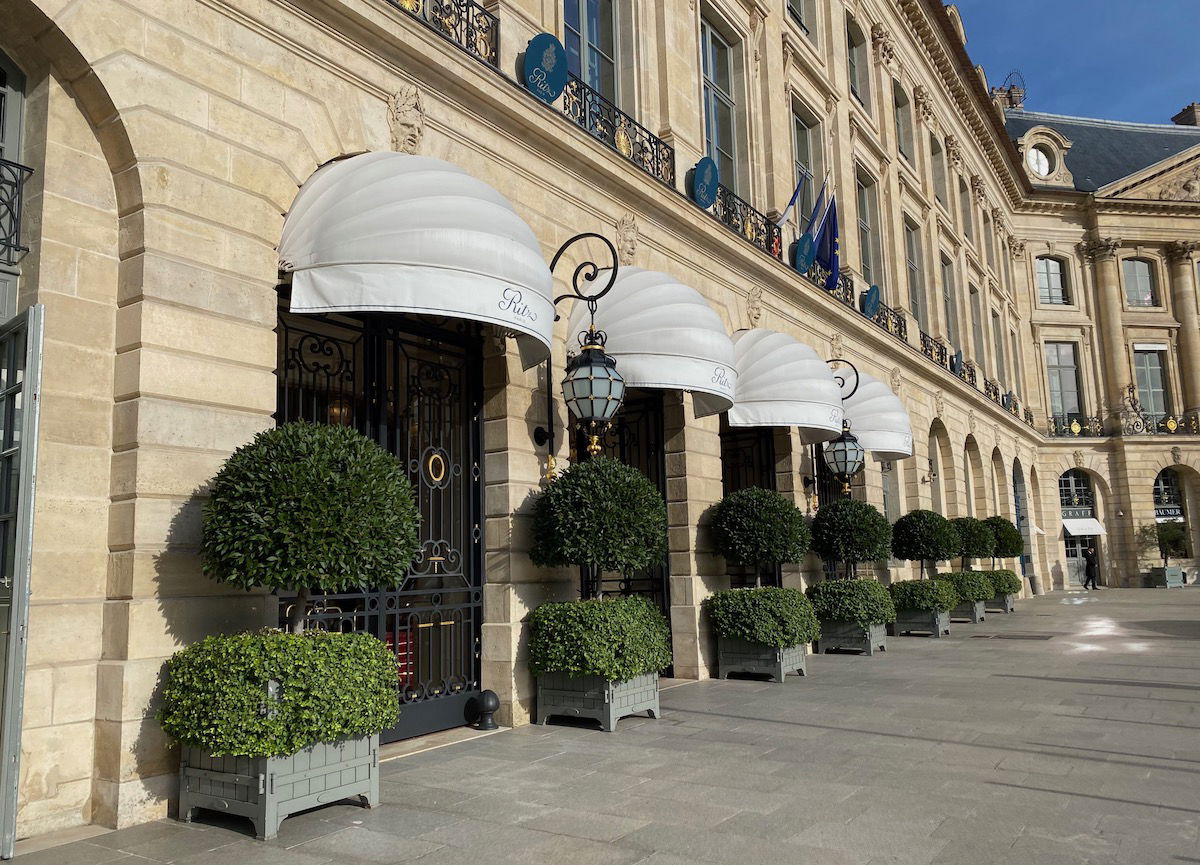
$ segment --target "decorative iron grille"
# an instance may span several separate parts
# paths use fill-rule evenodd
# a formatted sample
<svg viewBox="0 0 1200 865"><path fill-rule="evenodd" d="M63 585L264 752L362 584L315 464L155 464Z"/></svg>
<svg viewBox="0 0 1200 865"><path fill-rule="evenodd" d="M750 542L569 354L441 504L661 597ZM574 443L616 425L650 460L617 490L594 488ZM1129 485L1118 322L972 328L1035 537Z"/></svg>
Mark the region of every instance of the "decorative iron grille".
<svg viewBox="0 0 1200 865"><path fill-rule="evenodd" d="M381 638L395 654L401 713L398 726L382 734L389 741L465 724L468 701L480 690L482 602L481 343L477 324L448 321L441 327L399 315L349 316L296 315L280 310L277 421L298 420L352 426L404 461L420 509L419 548L406 579L397 589L372 587L356 591L314 595L305 616L309 626L334 631L364 631ZM280 622L288 619L295 596L280 595Z"/></svg>
<svg viewBox="0 0 1200 865"><path fill-rule="evenodd" d="M1023 416L1024 421L1031 427L1035 426L1035 416L1033 410L1027 407L1024 411Z"/></svg>
<svg viewBox="0 0 1200 865"><path fill-rule="evenodd" d="M840 271L835 287L831 289L827 289L827 281L831 271L819 263L814 262L804 276L808 281L845 305L851 308L855 308L855 290L852 276L844 271Z"/></svg>
<svg viewBox="0 0 1200 865"><path fill-rule="evenodd" d="M989 380L985 380L984 389L984 393L987 398L999 405L1003 405L1000 386L997 381Z"/></svg>
<svg viewBox="0 0 1200 865"><path fill-rule="evenodd" d="M782 259L782 235L780 227L725 186L718 184L716 201L711 212L718 220L762 251L777 259Z"/></svg>
<svg viewBox="0 0 1200 865"><path fill-rule="evenodd" d="M473 56L494 67L498 67L498 50L500 34L500 23L498 18L473 0L387 0L394 6L407 12Z"/></svg>
<svg viewBox="0 0 1200 865"><path fill-rule="evenodd" d="M32 173L33 169L8 160L0 159L0 261L9 266L14 265L19 254L29 251L27 247L21 244L21 232L23 201L23 186L25 181Z"/></svg>
<svg viewBox="0 0 1200 865"><path fill-rule="evenodd" d="M1104 435L1104 425L1102 419L1098 416L1088 416L1080 414L1053 415L1048 418L1048 434L1052 437L1099 437ZM1032 413L1027 410L1027 414L1031 417Z"/></svg>
<svg viewBox="0 0 1200 865"><path fill-rule="evenodd" d="M723 491L725 495L754 486L771 490L777 489L774 438L774 429L770 427L730 427L725 414L721 414L720 433ZM738 565L727 561L726 568L731 588L746 588L758 585L782 586L782 567L778 565L766 566Z"/></svg>
<svg viewBox="0 0 1200 865"><path fill-rule="evenodd" d="M920 331L920 344L921 350L924 355L942 368L949 369L949 352L947 346L932 337L923 331Z"/></svg>
<svg viewBox="0 0 1200 865"><path fill-rule="evenodd" d="M907 342L907 319L903 312L881 303L878 311L872 319L872 321L889 333L902 341Z"/></svg>
<svg viewBox="0 0 1200 865"><path fill-rule="evenodd" d="M961 371L956 374L965 382L974 388L978 389L977 376L977 371L974 362L968 361L964 361L962 365Z"/></svg>
<svg viewBox="0 0 1200 865"><path fill-rule="evenodd" d="M1200 434L1200 419L1195 415L1153 414L1141 414L1133 417L1126 423L1126 433L1133 434L1167 435L1186 434Z"/></svg>
<svg viewBox="0 0 1200 865"><path fill-rule="evenodd" d="M669 186L675 186L675 149L664 142L580 79L571 74L563 93L563 111L574 122L654 178Z"/></svg>

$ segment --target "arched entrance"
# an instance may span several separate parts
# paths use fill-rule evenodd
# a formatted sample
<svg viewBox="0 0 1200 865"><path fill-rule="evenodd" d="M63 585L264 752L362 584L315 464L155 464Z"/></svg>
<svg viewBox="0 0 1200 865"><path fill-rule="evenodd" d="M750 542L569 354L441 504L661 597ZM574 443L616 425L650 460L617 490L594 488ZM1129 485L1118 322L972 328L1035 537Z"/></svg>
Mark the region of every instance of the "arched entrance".
<svg viewBox="0 0 1200 865"><path fill-rule="evenodd" d="M1099 550L1099 541L1104 529L1098 519L1097 499L1091 476L1081 469L1071 469L1059 476L1059 494L1064 532L1063 538L1066 567L1064 578L1064 588L1081 587L1084 577L1084 565L1083 552L1091 546Z"/></svg>
<svg viewBox="0 0 1200 865"><path fill-rule="evenodd" d="M928 443L929 463L929 471L928 476L931 487L931 509L949 518L959 516L957 496L957 472L948 434L946 428L940 420L934 420L930 427Z"/></svg>
<svg viewBox="0 0 1200 865"><path fill-rule="evenodd" d="M1024 547L1020 560L1020 572L1023 579L1028 579L1031 573L1032 559L1032 539L1031 520L1029 512L1029 503L1026 489L1023 469L1019 460L1014 458L1012 481L1014 512L1014 521L1022 535Z"/></svg>
<svg viewBox="0 0 1200 865"><path fill-rule="evenodd" d="M965 477L964 492L966 499L966 514L970 516L986 516L986 500L984 492L985 480L982 458L977 441L973 435L967 435L964 445L964 457Z"/></svg>

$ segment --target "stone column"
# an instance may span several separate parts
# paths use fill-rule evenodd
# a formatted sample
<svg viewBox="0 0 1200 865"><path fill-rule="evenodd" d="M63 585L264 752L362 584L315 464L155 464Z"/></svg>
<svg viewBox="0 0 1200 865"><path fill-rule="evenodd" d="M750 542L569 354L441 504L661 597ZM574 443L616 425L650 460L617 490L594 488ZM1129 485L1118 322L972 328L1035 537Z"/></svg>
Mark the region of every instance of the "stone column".
<svg viewBox="0 0 1200 865"><path fill-rule="evenodd" d="M1176 241L1167 245L1166 251L1170 264L1172 299L1175 315L1180 324L1177 353L1183 392L1184 411L1188 413L1200 410L1200 315L1197 310L1196 255L1200 248L1200 243L1193 241Z"/></svg>
<svg viewBox="0 0 1200 865"><path fill-rule="evenodd" d="M1105 395L1110 415L1120 412L1131 377L1123 333L1122 318L1124 304L1117 257L1120 240L1112 238L1101 238L1080 244L1080 251L1092 261L1096 288L1094 313L1100 329L1100 344L1103 357L1103 387L1100 391Z"/></svg>

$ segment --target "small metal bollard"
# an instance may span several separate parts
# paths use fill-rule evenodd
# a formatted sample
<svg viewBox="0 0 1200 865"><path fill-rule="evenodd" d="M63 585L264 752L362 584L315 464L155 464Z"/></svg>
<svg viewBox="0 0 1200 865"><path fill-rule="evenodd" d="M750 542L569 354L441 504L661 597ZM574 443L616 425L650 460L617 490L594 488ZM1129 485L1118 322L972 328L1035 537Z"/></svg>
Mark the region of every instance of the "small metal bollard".
<svg viewBox="0 0 1200 865"><path fill-rule="evenodd" d="M494 719L494 714L500 707L500 702L496 693L491 690L483 690L478 697L479 717L475 728L482 731L500 729Z"/></svg>

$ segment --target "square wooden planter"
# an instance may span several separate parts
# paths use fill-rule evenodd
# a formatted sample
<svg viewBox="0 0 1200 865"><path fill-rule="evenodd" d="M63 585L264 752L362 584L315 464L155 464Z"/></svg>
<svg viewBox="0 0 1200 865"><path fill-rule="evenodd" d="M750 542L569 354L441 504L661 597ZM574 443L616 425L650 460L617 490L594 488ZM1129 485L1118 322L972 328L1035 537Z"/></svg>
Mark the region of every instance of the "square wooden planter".
<svg viewBox="0 0 1200 865"><path fill-rule="evenodd" d="M258 840L275 839L281 822L291 814L358 795L366 807L379 806L379 735L375 734L331 743L317 743L289 756L262 758L214 756L199 748L182 747L180 770L179 820L191 822L195 808L203 808L245 816L252 820Z"/></svg>
<svg viewBox="0 0 1200 865"><path fill-rule="evenodd" d="M1146 583L1146 587L1163 588L1183 587L1185 585L1182 567L1176 566L1151 568Z"/></svg>
<svg viewBox="0 0 1200 865"><path fill-rule="evenodd" d="M893 635L920 633L928 633L931 637L939 638L950 633L950 614L946 612L931 611L910 609L898 609L896 622L888 626L888 634Z"/></svg>
<svg viewBox="0 0 1200 865"><path fill-rule="evenodd" d="M1015 612L1015 603L1016 595L1012 594L997 595L993 598L984 602L986 610L999 611L1007 614Z"/></svg>
<svg viewBox="0 0 1200 865"><path fill-rule="evenodd" d="M644 710L652 719L660 715L657 673L647 674L622 682L609 682L597 676L571 677L563 673L552 672L537 677L537 724L544 725L549 717L557 715L596 719L605 732L614 732L618 719Z"/></svg>
<svg viewBox="0 0 1200 865"><path fill-rule="evenodd" d="M869 656L877 651L885 651L887 641L886 626L881 624L864 627L856 622L846 621L821 621L821 635L818 642L819 650L825 653L835 650L858 650Z"/></svg>
<svg viewBox="0 0 1200 865"><path fill-rule="evenodd" d="M738 638L728 638L718 636L718 659L719 677L724 679L731 673L751 673L769 675L780 683L784 682L787 671L794 671L806 676L806 662L807 646L803 644L782 649L751 642Z"/></svg>
<svg viewBox="0 0 1200 865"><path fill-rule="evenodd" d="M985 617L986 601L979 601L971 602L967 601L960 604L951 611L949 615L952 620L956 619L960 620L964 619L971 623L978 623L984 621Z"/></svg>

